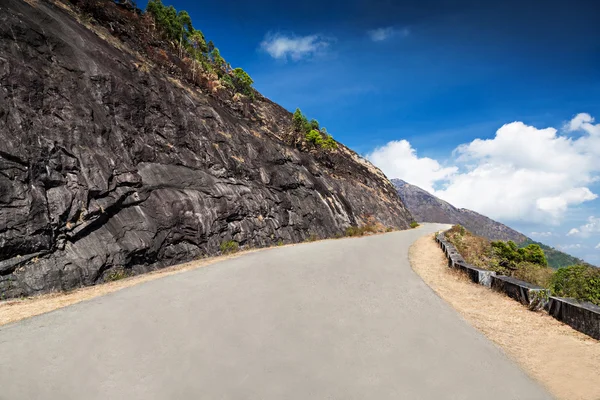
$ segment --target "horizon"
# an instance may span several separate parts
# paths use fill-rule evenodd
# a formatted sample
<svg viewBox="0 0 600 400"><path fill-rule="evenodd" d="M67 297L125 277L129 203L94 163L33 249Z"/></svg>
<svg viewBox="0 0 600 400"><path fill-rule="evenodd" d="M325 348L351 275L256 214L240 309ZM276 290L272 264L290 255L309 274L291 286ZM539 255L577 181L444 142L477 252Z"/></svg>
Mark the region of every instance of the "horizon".
<svg viewBox="0 0 600 400"><path fill-rule="evenodd" d="M163 1L190 13L195 27L213 42L233 67L242 67L250 74L258 91L291 111L298 107L310 118L316 118L335 138L375 163L390 179L399 178L426 190L457 207L471 209L507 225L525 235L594 264L600 264L600 162L600 126L593 118L600 118L600 100L594 95L600 87L600 26L594 22L599 7L592 1L582 0L567 4L559 1L478 3L466 0L450 4L434 0L415 2L354 1L347 3L306 1L293 7L272 1L203 4L186 0ZM137 6L145 10L146 1L140 1Z"/></svg>

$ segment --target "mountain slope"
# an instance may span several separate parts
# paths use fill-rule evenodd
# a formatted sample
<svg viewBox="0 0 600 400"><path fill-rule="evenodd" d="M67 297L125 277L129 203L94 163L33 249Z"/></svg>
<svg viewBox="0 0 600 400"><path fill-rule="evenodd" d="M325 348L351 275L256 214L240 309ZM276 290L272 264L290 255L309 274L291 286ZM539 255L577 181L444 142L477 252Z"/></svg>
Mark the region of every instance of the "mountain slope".
<svg viewBox="0 0 600 400"><path fill-rule="evenodd" d="M459 209L420 188L399 179L393 179L392 181L404 203L417 221L424 222L430 222L460 224L473 233L491 240L512 240L522 247L534 243L540 245L544 251L549 264L553 268L585 263L584 261L541 243L535 241L505 225L473 211L465 209Z"/></svg>
<svg viewBox="0 0 600 400"><path fill-rule="evenodd" d="M491 240L511 240L517 243L524 243L528 238L524 235L502 224L480 214L466 209L459 209L444 201L434 196L422 189L399 179L393 179L392 182L396 188L402 200L417 221L422 222L432 222L458 224L462 225L474 234L485 237Z"/></svg>
<svg viewBox="0 0 600 400"><path fill-rule="evenodd" d="M312 236L332 237L348 227L374 221L390 227L407 228L412 218L391 184L379 170L342 145L330 152L299 145L303 138L295 137L291 113L256 93L253 102L186 69L187 61L144 26L145 17L110 0L60 2L5 0L0 3L0 209L0 298L14 297L93 284L108 279L115 270L125 269L127 273L139 273L218 252L222 243L233 240L243 246L262 247L282 242L298 242ZM87 8L81 23L77 20L83 13L71 4Z"/></svg>

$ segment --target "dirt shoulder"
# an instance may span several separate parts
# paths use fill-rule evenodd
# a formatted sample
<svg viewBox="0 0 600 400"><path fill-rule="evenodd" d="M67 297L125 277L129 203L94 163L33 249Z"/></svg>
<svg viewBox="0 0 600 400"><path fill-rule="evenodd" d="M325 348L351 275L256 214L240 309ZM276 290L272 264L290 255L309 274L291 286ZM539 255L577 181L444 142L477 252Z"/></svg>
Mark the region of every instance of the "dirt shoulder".
<svg viewBox="0 0 600 400"><path fill-rule="evenodd" d="M499 346L531 376L542 384L558 399L571 400L600 400L600 342L589 337L556 320L543 312L532 312L515 301L501 294L471 282L463 275L448 268L446 259L430 234L417 240L409 249L409 256L412 267L435 292L461 314L463 318Z"/></svg>
<svg viewBox="0 0 600 400"><path fill-rule="evenodd" d="M203 259L176 265L148 273L127 278L94 286L85 287L69 292L59 292L21 299L16 299L0 302L0 326L45 313L77 303L114 292L125 288L171 275L210 265L225 260L238 257L242 255L261 250L262 249L253 249L233 254Z"/></svg>

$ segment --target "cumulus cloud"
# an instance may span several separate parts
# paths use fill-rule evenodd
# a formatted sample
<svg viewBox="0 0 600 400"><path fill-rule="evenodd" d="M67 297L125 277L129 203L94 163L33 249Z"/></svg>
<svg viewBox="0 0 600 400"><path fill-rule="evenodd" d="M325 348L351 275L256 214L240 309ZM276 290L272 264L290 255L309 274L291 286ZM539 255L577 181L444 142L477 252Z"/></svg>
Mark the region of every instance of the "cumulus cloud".
<svg viewBox="0 0 600 400"><path fill-rule="evenodd" d="M438 187L433 193L456 206L471 209L501 220L557 223L569 208L599 197L588 188L595 181L600 170L600 125L594 125L592 117L587 114L578 114L566 126L564 133L554 128L539 129L520 122L509 123L501 127L492 139L476 139L455 149L449 166L442 168L436 160L419 158L408 142L391 142L367 156L374 164L378 166L391 178L400 178L428 190ZM578 130L582 135L569 135Z"/></svg>
<svg viewBox="0 0 600 400"><path fill-rule="evenodd" d="M368 159L384 171L388 177L396 178L400 178L425 190L430 192L434 192L433 184L437 181L447 179L459 170L457 167L444 167L437 161L428 157L419 158L415 150L408 141L404 140L388 142L385 146L376 148L373 152L367 155Z"/></svg>
<svg viewBox="0 0 600 400"><path fill-rule="evenodd" d="M329 46L330 41L318 35L298 36L292 35L290 36L277 33L278 34L268 33L260 45L261 49L265 51L274 58L279 59L291 59L295 61L306 58L323 51Z"/></svg>
<svg viewBox="0 0 600 400"><path fill-rule="evenodd" d="M375 42L384 41L394 36L399 35L405 37L409 35L410 31L406 28L398 30L393 27L383 27L367 31L367 34L371 40Z"/></svg>
<svg viewBox="0 0 600 400"><path fill-rule="evenodd" d="M530 232L530 236L537 237L548 237L553 236L553 233L551 232Z"/></svg>
<svg viewBox="0 0 600 400"><path fill-rule="evenodd" d="M595 233L600 233L600 219L593 216L590 216L587 223L583 225L578 228L573 228L568 232L567 236L577 236L586 238L590 236Z"/></svg>

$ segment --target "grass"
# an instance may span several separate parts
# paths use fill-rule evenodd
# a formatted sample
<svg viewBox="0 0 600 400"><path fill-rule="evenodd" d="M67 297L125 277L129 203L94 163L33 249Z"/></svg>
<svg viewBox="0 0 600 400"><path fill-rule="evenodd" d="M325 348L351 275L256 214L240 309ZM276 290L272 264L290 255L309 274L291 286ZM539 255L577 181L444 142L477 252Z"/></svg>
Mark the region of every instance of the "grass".
<svg viewBox="0 0 600 400"><path fill-rule="evenodd" d="M130 276L124 269L119 268L112 271L104 278L105 282L112 282L124 279Z"/></svg>
<svg viewBox="0 0 600 400"><path fill-rule="evenodd" d="M478 267L494 271L498 274L510 276L543 288L549 289L554 296L567 297L600 305L600 269L586 265L576 265L560 268L556 271L549 267L538 263L523 261L511 264L498 253L494 248L489 240L472 234L462 226L456 225L445 233L446 239L452 243L467 262Z"/></svg>
<svg viewBox="0 0 600 400"><path fill-rule="evenodd" d="M589 383L596 382L600 372L600 347L599 342L544 313L530 311L525 307L503 294L473 283L462 273L447 267L447 261L442 251L429 236L417 240L410 249L409 256L412 267L435 292L463 316L465 320L478 329L499 346L534 378L546 386L559 400L600 400L600 385Z"/></svg>
<svg viewBox="0 0 600 400"><path fill-rule="evenodd" d="M226 255L227 254L231 254L235 253L239 251L239 244L235 241L231 240L227 240L229 241L222 242L220 246L220 250L222 254Z"/></svg>

